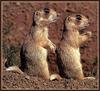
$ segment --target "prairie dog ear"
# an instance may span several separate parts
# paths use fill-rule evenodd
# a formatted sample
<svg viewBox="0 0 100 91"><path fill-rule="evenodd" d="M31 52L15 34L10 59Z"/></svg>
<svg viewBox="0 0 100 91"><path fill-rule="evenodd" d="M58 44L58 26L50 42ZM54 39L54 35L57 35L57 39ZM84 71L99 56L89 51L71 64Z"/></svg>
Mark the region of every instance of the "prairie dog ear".
<svg viewBox="0 0 100 91"><path fill-rule="evenodd" d="M39 11L37 11L36 10L35 15L39 15Z"/></svg>
<svg viewBox="0 0 100 91"><path fill-rule="evenodd" d="M66 19L66 21L71 21L71 17L69 15Z"/></svg>
<svg viewBox="0 0 100 91"><path fill-rule="evenodd" d="M34 14L35 16L39 16L40 15L40 11L36 11Z"/></svg>

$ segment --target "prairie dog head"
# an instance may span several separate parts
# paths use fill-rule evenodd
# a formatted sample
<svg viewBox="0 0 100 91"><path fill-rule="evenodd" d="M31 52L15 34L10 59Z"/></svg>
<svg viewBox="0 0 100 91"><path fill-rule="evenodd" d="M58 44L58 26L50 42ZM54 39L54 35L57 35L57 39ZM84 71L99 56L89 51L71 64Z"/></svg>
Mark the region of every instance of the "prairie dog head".
<svg viewBox="0 0 100 91"><path fill-rule="evenodd" d="M58 19L58 15L56 11L52 9L45 8L40 10L39 10L35 12L34 16L34 20L37 25L39 24L48 23L54 22Z"/></svg>
<svg viewBox="0 0 100 91"><path fill-rule="evenodd" d="M65 21L65 25L69 31L70 30L75 29L80 30L85 29L88 25L89 27L89 22L88 18L81 14L75 14L68 16Z"/></svg>

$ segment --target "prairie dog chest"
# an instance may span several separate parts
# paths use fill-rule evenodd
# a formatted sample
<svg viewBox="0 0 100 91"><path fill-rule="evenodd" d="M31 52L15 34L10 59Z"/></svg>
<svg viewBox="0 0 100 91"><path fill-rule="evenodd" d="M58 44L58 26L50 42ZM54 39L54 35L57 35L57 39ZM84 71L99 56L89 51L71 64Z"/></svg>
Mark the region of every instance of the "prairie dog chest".
<svg viewBox="0 0 100 91"><path fill-rule="evenodd" d="M45 27L43 29L43 36L48 37L48 29L49 28Z"/></svg>
<svg viewBox="0 0 100 91"><path fill-rule="evenodd" d="M48 38L48 28L46 27L44 27L40 33L40 36L39 34L41 42L44 41L45 42Z"/></svg>
<svg viewBox="0 0 100 91"><path fill-rule="evenodd" d="M70 55L80 56L80 53L79 48L67 47L66 49L66 53L68 53Z"/></svg>
<svg viewBox="0 0 100 91"><path fill-rule="evenodd" d="M44 28L37 28L35 29L34 38L36 41L42 41L46 39L47 37L48 39L48 28L46 27L42 27Z"/></svg>
<svg viewBox="0 0 100 91"><path fill-rule="evenodd" d="M34 45L37 46L42 46L43 47L47 45L48 35L48 27L37 27L39 26L35 27L35 29L33 35Z"/></svg>
<svg viewBox="0 0 100 91"><path fill-rule="evenodd" d="M62 45L60 46L60 50L59 50L61 55L64 56L68 57L77 58L77 57L80 58L80 52L79 48L75 48L70 46L71 45L65 44L67 45Z"/></svg>

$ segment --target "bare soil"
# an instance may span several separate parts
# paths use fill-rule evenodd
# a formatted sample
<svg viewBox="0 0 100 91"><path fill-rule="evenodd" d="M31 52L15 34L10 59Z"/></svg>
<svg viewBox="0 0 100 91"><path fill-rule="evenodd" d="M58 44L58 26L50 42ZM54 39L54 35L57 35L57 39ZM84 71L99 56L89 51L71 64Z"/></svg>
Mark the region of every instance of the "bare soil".
<svg viewBox="0 0 100 91"><path fill-rule="evenodd" d="M19 2L15 1L17 2L6 2L2 3L2 9L3 7L2 13L2 17L3 23L2 21L3 27L2 34L2 39L3 43L2 48L3 54L3 58L7 59L7 61L6 65L3 64L2 66L3 70L2 75L2 89L26 89L41 90L45 90L50 89L48 90L67 89L97 89L98 87L98 73L97 75L98 69L98 60L97 51L99 50L97 47L97 16L98 12L97 7L98 7L96 2L75 2L69 2L63 3L65 2L59 3L42 3L26 2L28 3L23 2ZM88 17L89 17L90 22L90 26L85 30L83 31L90 31L94 34L93 35L90 41L81 46L80 50L81 54L81 61L82 63L85 76L93 76L97 78L95 80L87 79L82 81L70 79L67 79L63 78L62 80L58 81L51 81L45 80L39 77L37 77L31 76L30 79L25 78L25 75L21 75L17 73L11 72L7 72L6 73L5 68L11 65L20 65L20 49L24 39L26 35L30 30L32 23L33 18L33 14L36 10L46 7L47 7L55 9L57 12L61 13L61 17L60 18L57 22L53 23L49 26L49 37L53 43L54 42L57 46L62 36L62 32L64 23L64 19L69 15L75 13L79 13L83 14ZM49 52L48 57L48 59L50 71L52 73L58 72L58 69L56 63L56 54ZM2 60L2 64L3 62L4 64L4 60Z"/></svg>

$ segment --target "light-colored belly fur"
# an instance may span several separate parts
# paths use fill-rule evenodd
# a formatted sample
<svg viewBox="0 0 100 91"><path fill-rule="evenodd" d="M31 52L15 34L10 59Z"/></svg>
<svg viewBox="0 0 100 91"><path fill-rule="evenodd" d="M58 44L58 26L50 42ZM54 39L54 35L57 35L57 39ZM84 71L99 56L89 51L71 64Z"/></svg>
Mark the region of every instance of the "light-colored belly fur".
<svg viewBox="0 0 100 91"><path fill-rule="evenodd" d="M63 68L65 75L66 73L66 76L70 77L68 78L72 77L76 77L78 75L82 74L82 66L80 60L80 55L79 48L76 48L76 49L70 46L66 45L64 48L64 46L60 48L59 55L60 53L61 60L64 67L63 66L64 70Z"/></svg>

